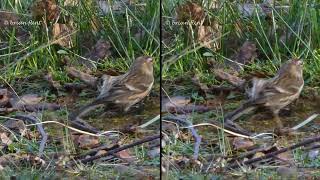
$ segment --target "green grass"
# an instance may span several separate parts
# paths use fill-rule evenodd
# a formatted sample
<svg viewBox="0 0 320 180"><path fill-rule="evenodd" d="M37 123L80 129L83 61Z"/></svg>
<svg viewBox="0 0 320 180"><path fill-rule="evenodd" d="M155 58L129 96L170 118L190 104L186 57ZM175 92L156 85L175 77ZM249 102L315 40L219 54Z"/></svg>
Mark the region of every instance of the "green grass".
<svg viewBox="0 0 320 180"><path fill-rule="evenodd" d="M304 70L304 74L307 85L319 85L320 60L319 57L319 40L320 32L318 28L320 24L319 15L319 9L316 5L317 1L290 1L290 7L288 11L281 9L274 9L272 18L266 18L262 16L257 16L257 11L252 17L242 18L237 8L237 4L241 3L242 1L233 2L229 1L221 1L221 7L216 10L209 10L206 4L210 4L210 1L204 1L198 0L199 4L202 4L208 16L218 22L222 27L222 33L223 37L218 39L221 43L221 49L215 52L208 49L202 48L194 51L199 45L196 40L190 41L194 44L188 44L184 41L186 33L184 27L170 24L165 24L164 29L171 34L171 41L163 45L164 47L164 64L163 79L172 81L172 77L184 77L185 72L199 74L206 83L217 84L213 79L206 64L206 62L210 59L202 55L207 52L212 53L214 61L222 62L225 57L229 57L235 53L234 45L241 46L245 40L250 40L256 43L259 55L254 64L248 65L246 71L265 71L269 73L275 73L280 64L291 57L299 57L306 62ZM164 22L169 21L175 21L176 14L174 9L179 5L186 1L183 0L165 0L162 6L164 17ZM166 61L177 55L181 55L181 52L188 52L178 59L174 58L177 61L171 65L170 68L166 68ZM278 40L284 32L292 34L291 38L283 43ZM237 31L236 22L241 23L241 31ZM273 27L277 27L277 31L271 32Z"/></svg>

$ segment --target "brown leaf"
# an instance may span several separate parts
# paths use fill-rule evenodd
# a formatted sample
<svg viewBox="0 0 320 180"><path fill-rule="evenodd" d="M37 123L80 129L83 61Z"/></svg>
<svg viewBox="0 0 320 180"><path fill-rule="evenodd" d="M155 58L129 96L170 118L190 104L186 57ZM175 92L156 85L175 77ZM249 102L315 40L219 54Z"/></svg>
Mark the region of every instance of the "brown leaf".
<svg viewBox="0 0 320 180"><path fill-rule="evenodd" d="M203 22L203 21L205 17L205 13L202 7L199 5L195 3L189 1L184 4L180 6L176 9L177 15L177 17L178 21L183 22L191 21L198 22Z"/></svg>
<svg viewBox="0 0 320 180"><path fill-rule="evenodd" d="M232 144L235 150L247 150L253 147L254 145L253 141L251 141L251 140L240 137L236 137L235 139L234 137Z"/></svg>
<svg viewBox="0 0 320 180"><path fill-rule="evenodd" d="M87 66L87 67L91 69L95 67L94 63L98 62L103 59L107 58L111 54L110 50L111 46L109 42L105 40L101 39L97 41L97 42L94 46L90 52L88 52L84 57L87 59L80 59L80 62ZM91 61L86 60L88 59L91 60ZM94 62L91 62L92 60Z"/></svg>
<svg viewBox="0 0 320 180"><path fill-rule="evenodd" d="M62 85L61 87L61 84L53 79L52 73L49 72L44 78L48 81L51 87L55 89L53 90L57 90L61 89Z"/></svg>
<svg viewBox="0 0 320 180"><path fill-rule="evenodd" d="M178 107L182 107L185 106L190 103L191 99L187 97L181 96L176 96L174 97L166 98L162 100L162 112L166 112L169 108L170 109Z"/></svg>
<svg viewBox="0 0 320 180"><path fill-rule="evenodd" d="M54 25L53 23L52 32L53 38L56 42L56 44L58 44L63 47L70 48L73 46L72 41L71 34L73 31L72 25L66 24L55 23Z"/></svg>
<svg viewBox="0 0 320 180"><path fill-rule="evenodd" d="M127 150L123 150L117 153L116 154L117 157L128 162L134 162L136 159L136 157L129 154L132 154L128 151L130 150L125 149Z"/></svg>
<svg viewBox="0 0 320 180"><path fill-rule="evenodd" d="M205 25L198 26L197 31L197 41L202 45L207 48L211 49L215 51L218 49L220 49L220 41L218 40L213 42L209 42L212 41L212 40L221 36L221 27L220 25L216 23L212 23L211 26L203 26Z"/></svg>
<svg viewBox="0 0 320 180"><path fill-rule="evenodd" d="M203 90L203 92L207 97L207 93L209 89L209 88L206 84L202 83L201 82L199 77L196 73L192 79L192 82L199 87L202 92Z"/></svg>
<svg viewBox="0 0 320 180"><path fill-rule="evenodd" d="M8 104L11 97L11 93L6 89L0 89L0 107L7 107Z"/></svg>
<svg viewBox="0 0 320 180"><path fill-rule="evenodd" d="M90 86L94 88L96 88L98 83L98 78L95 77L91 75L76 69L77 68L71 67L66 67L66 70L69 76L71 76L75 78L78 78L85 83Z"/></svg>
<svg viewBox="0 0 320 180"><path fill-rule="evenodd" d="M8 120L4 122L3 125L9 129L13 131L18 132L22 135L20 136L24 136L26 134L27 130L27 128L25 124L22 120Z"/></svg>
<svg viewBox="0 0 320 180"><path fill-rule="evenodd" d="M30 7L32 15L36 20L41 20L46 17L46 21L48 21L52 22L56 21L59 16L60 12L60 9L55 0L36 0Z"/></svg>
<svg viewBox="0 0 320 180"><path fill-rule="evenodd" d="M238 72L242 70L243 69L243 65L250 63L257 57L257 53L256 51L257 49L255 43L248 41L246 41L241 47L238 53L234 54L230 59L232 59L234 62L227 61L227 64L230 64L232 68Z"/></svg>
<svg viewBox="0 0 320 180"><path fill-rule="evenodd" d="M11 144L13 143L11 142L13 142L11 138L9 137L8 136L6 132L2 132L4 133L0 133L0 137L2 145L6 144L5 145L7 146Z"/></svg>
<svg viewBox="0 0 320 180"><path fill-rule="evenodd" d="M80 148L84 149L88 149L96 147L100 144L99 139L100 138L96 137L84 134L85 135L80 135L77 140L77 144L78 144Z"/></svg>
<svg viewBox="0 0 320 180"><path fill-rule="evenodd" d="M18 109L22 109L27 105L35 105L39 104L42 99L42 97L40 97L36 94L28 94L18 97L12 98L11 97L10 102L13 108Z"/></svg>
<svg viewBox="0 0 320 180"><path fill-rule="evenodd" d="M18 15L14 12L4 11L0 11L0 26L1 28L11 26L17 26L16 22L19 22L20 19Z"/></svg>
<svg viewBox="0 0 320 180"><path fill-rule="evenodd" d="M222 80L224 80L228 82L232 85L236 87L242 88L245 82L245 80L240 78L237 76L229 73L222 69L214 69L214 72L215 76L216 76Z"/></svg>

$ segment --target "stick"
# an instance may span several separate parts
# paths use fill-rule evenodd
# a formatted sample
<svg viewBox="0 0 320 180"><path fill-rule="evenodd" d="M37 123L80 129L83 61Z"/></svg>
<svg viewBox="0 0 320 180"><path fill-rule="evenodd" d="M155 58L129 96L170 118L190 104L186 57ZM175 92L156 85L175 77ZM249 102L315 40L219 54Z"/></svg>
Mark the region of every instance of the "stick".
<svg viewBox="0 0 320 180"><path fill-rule="evenodd" d="M97 88L98 78L95 77L89 74L82 72L78 70L73 67L67 67L66 70L69 75L73 77L78 78L86 84L94 88Z"/></svg>
<svg viewBox="0 0 320 180"><path fill-rule="evenodd" d="M115 146L114 144L111 148L109 145L103 145L93 149L86 153L75 157L75 159L82 159L86 157L87 156L91 156L97 153L98 151L103 150L109 151L120 147L119 146L117 143Z"/></svg>
<svg viewBox="0 0 320 180"><path fill-rule="evenodd" d="M242 163L245 165L249 165L262 160L266 159L271 158L279 154L286 152L286 151L295 149L302 146L308 145L313 143L318 142L320 141L320 136L315 136L317 137L310 138L305 140L301 142L279 150L272 152L260 157L251 159L244 162ZM236 168L240 165L236 164L232 164L232 165L226 167L229 168Z"/></svg>
<svg viewBox="0 0 320 180"><path fill-rule="evenodd" d="M176 121L183 125L187 126L187 128L191 131L192 135L193 136L195 140L194 149L194 153L193 157L196 161L198 159L199 153L200 144L202 139L201 136L199 136L197 132L194 128L193 124L189 121L185 119L180 118L171 116L166 116L168 117L164 117L163 119Z"/></svg>
<svg viewBox="0 0 320 180"><path fill-rule="evenodd" d="M88 163L100 158L106 157L107 156L112 155L116 153L132 147L148 142L155 140L160 138L160 133L159 135L155 135L151 136L145 138L124 146L111 150L104 154L98 155L88 158L80 160L81 163ZM72 161L69 165L73 166L74 164Z"/></svg>
<svg viewBox="0 0 320 180"><path fill-rule="evenodd" d="M42 124L36 124L37 128L40 133L42 138L40 143L39 150L39 157L41 157L43 153L45 147L46 141L47 143L48 136L43 127ZM29 115L16 115L14 118L20 119L24 121L28 121L32 123L36 123L39 121L36 118L36 117Z"/></svg>

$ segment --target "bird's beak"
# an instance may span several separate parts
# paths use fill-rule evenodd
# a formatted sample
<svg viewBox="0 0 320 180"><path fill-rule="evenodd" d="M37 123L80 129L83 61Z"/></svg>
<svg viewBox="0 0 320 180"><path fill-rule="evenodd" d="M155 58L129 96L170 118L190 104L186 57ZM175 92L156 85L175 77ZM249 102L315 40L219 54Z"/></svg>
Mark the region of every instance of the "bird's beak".
<svg viewBox="0 0 320 180"><path fill-rule="evenodd" d="M297 62L298 65L303 65L304 64L303 61L299 60Z"/></svg>
<svg viewBox="0 0 320 180"><path fill-rule="evenodd" d="M154 60L150 57L147 57L146 61L150 63Z"/></svg>

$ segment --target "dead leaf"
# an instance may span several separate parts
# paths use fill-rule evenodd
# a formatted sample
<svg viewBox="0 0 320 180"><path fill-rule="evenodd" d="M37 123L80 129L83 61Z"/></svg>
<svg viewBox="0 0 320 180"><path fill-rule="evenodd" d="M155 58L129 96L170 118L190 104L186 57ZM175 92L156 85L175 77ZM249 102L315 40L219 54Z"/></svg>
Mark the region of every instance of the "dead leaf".
<svg viewBox="0 0 320 180"><path fill-rule="evenodd" d="M247 150L251 148L255 145L253 141L249 139L247 139L240 137L236 137L235 139L234 137L232 144L235 150Z"/></svg>
<svg viewBox="0 0 320 180"><path fill-rule="evenodd" d="M66 24L55 23L54 25L53 23L52 32L53 38L56 42L56 44L58 44L63 47L70 48L73 46L71 35L71 34L73 31L72 25Z"/></svg>
<svg viewBox="0 0 320 180"><path fill-rule="evenodd" d="M4 126L11 130L15 132L17 132L21 134L21 136L25 136L27 131L27 128L25 124L22 120L11 120L11 119L6 121L3 123L3 127Z"/></svg>
<svg viewBox="0 0 320 180"><path fill-rule="evenodd" d="M17 21L18 23L20 19L18 15L14 12L4 11L0 11L0 28L2 28L12 26L17 26Z"/></svg>
<svg viewBox="0 0 320 180"><path fill-rule="evenodd" d="M22 109L27 105L38 105L42 99L42 97L40 97L36 94L27 94L19 97L11 98L10 101L12 107L16 109Z"/></svg>
<svg viewBox="0 0 320 180"><path fill-rule="evenodd" d="M182 107L185 106L190 103L191 99L188 97L180 96L176 96L174 97L166 98L162 100L162 112L166 112L169 108L170 109L178 107Z"/></svg>
<svg viewBox="0 0 320 180"><path fill-rule="evenodd" d="M32 15L36 20L40 20L45 19L46 21L55 22L59 16L60 12L60 9L55 0L36 0L30 7Z"/></svg>
<svg viewBox="0 0 320 180"><path fill-rule="evenodd" d="M206 84L202 83L201 84L200 78L196 73L192 79L192 82L199 87L202 92L207 96L207 95L209 88Z"/></svg>
<svg viewBox="0 0 320 180"><path fill-rule="evenodd" d="M82 63L89 68L92 69L96 67L95 63L99 62L99 61L104 59L108 57L111 53L110 49L111 47L109 42L105 40L101 39L97 41L97 42L94 46L90 52L88 52L84 57L87 59L80 59L81 64Z"/></svg>
<svg viewBox="0 0 320 180"><path fill-rule="evenodd" d="M212 40L221 36L221 26L217 23L211 23L211 25L210 26L206 26L202 25L197 28L197 42L198 42L205 47L213 50L214 51L220 49L220 41L218 40L213 42L209 42L212 41Z"/></svg>
<svg viewBox="0 0 320 180"><path fill-rule="evenodd" d="M86 84L94 88L97 88L98 82L97 82L98 80L99 79L87 73L83 72L79 70L74 67L66 67L66 70L69 76L76 78L78 78Z"/></svg>
<svg viewBox="0 0 320 180"><path fill-rule="evenodd" d="M199 5L195 3L189 1L184 4L180 6L176 9L177 16L177 20L181 22L195 21L193 22L198 23L202 24L202 21L203 23L205 17L205 13L202 7Z"/></svg>
<svg viewBox="0 0 320 180"><path fill-rule="evenodd" d="M60 89L61 89L62 85L58 82L53 79L52 73L49 72L44 78L47 80L52 88L57 91Z"/></svg>
<svg viewBox="0 0 320 180"><path fill-rule="evenodd" d="M214 73L216 77L222 80L224 80L228 82L232 85L241 89L245 83L246 81L243 79L242 79L235 75L229 73L222 69L214 69Z"/></svg>
<svg viewBox="0 0 320 180"><path fill-rule="evenodd" d="M11 138L9 137L8 136L6 132L2 132L4 133L0 133L0 137L2 145L4 145L8 146L9 145L13 143L11 142L13 142Z"/></svg>
<svg viewBox="0 0 320 180"><path fill-rule="evenodd" d="M235 62L227 61L226 61L234 70L238 72L242 70L244 65L250 63L257 57L257 53L256 51L257 49L255 43L248 41L246 41L241 47L238 53L234 54L230 59L231 59Z"/></svg>
<svg viewBox="0 0 320 180"><path fill-rule="evenodd" d="M89 149L99 146L100 142L99 143L99 138L97 137L92 136L84 134L85 135L80 135L77 140L77 144L78 144L80 148L85 149Z"/></svg>
<svg viewBox="0 0 320 180"><path fill-rule="evenodd" d="M105 150L100 150L94 155L97 156L102 155L107 153L107 151Z"/></svg>
<svg viewBox="0 0 320 180"><path fill-rule="evenodd" d="M9 102L11 97L11 93L6 89L0 89L0 107L7 107L7 106Z"/></svg>
<svg viewBox="0 0 320 180"><path fill-rule="evenodd" d="M123 150L117 153L116 154L117 157L128 162L134 162L136 159L136 157L129 154L132 154L128 151L130 150L125 149L127 150Z"/></svg>

